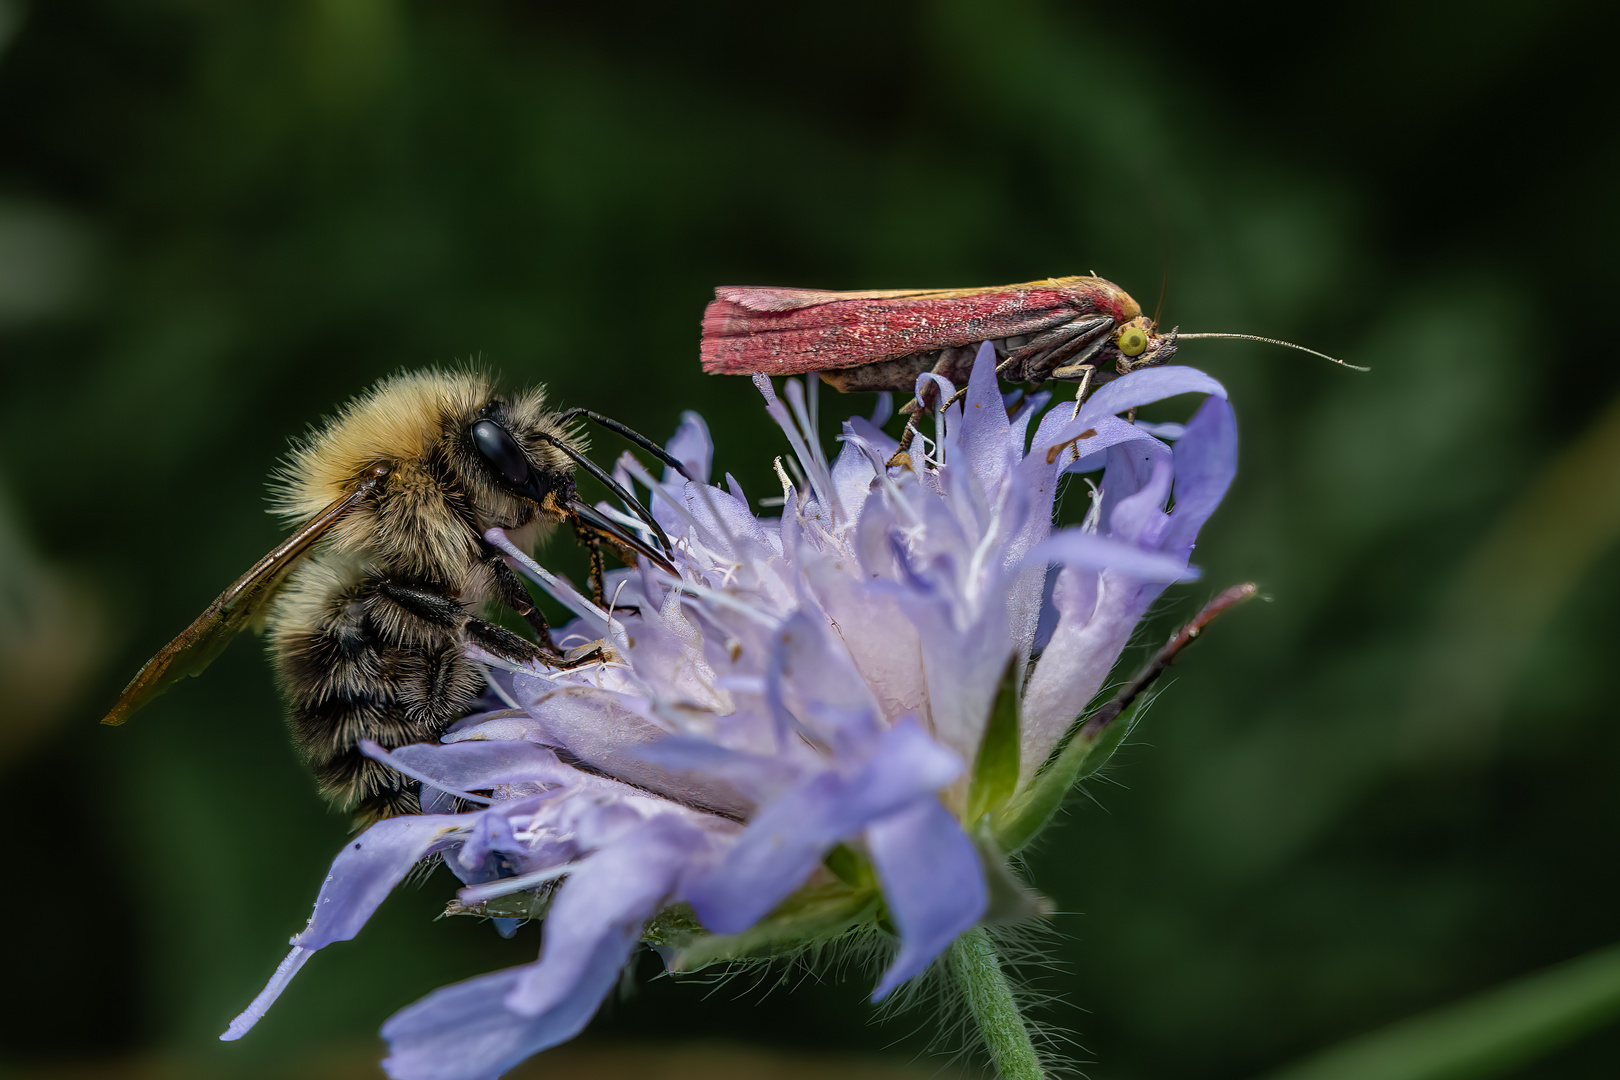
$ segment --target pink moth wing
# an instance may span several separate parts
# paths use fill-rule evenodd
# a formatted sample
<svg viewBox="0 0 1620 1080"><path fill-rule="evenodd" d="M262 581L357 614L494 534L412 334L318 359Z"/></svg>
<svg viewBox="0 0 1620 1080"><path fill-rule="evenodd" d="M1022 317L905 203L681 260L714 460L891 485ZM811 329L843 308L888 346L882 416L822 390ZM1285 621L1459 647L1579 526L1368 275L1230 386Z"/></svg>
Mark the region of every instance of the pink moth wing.
<svg viewBox="0 0 1620 1080"><path fill-rule="evenodd" d="M1067 277L999 287L935 290L882 290L850 292L764 287L719 287L703 318L701 353L705 372L725 374L789 374L854 367L924 352L1041 331L1089 314L1105 314L1120 322L1140 315L1139 306L1118 286L1096 277Z"/></svg>

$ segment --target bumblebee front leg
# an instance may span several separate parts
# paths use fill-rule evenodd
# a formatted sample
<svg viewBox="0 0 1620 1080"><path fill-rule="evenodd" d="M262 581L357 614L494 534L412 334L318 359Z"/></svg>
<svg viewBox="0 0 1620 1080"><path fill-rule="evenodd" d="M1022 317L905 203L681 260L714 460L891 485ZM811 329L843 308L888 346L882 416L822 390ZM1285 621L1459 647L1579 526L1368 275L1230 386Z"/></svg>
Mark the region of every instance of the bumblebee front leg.
<svg viewBox="0 0 1620 1080"><path fill-rule="evenodd" d="M482 546L484 563L489 567L500 599L503 604L525 619L535 633L543 650L554 657L561 654L551 635L549 624L543 613L535 604L527 588L497 549L485 542Z"/></svg>
<svg viewBox="0 0 1620 1080"><path fill-rule="evenodd" d="M577 537L589 552L590 567L589 571L592 599L599 608L606 610L607 606L605 590L605 567L599 534L589 528L576 517L571 517L571 522Z"/></svg>

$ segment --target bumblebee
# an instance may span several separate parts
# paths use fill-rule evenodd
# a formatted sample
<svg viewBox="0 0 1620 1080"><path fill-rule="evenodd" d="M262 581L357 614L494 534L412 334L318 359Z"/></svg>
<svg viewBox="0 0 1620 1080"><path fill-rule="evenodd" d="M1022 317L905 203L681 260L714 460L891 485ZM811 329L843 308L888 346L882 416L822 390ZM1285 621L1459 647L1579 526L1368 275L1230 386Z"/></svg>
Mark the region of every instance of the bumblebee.
<svg viewBox="0 0 1620 1080"><path fill-rule="evenodd" d="M116 725L185 675L198 675L245 626L262 622L289 709L288 724L325 797L363 822L419 811L418 785L360 753L359 742L368 738L388 748L435 739L470 711L485 689L483 670L465 655L470 643L515 663L568 664L523 583L483 534L498 527L525 551L560 523L569 522L590 551L593 597L602 605L603 541L630 561L638 555L667 566L668 538L634 497L587 459L579 422L589 420L618 432L679 470L682 466L656 445L624 426L587 410L549 411L541 388L506 396L484 373L427 371L395 375L356 399L296 447L274 478L276 509L296 531L243 575L135 676L103 722ZM650 542L580 501L574 481L577 467L600 479L643 520ZM501 603L526 619L537 637L534 642L481 617L490 603Z"/></svg>

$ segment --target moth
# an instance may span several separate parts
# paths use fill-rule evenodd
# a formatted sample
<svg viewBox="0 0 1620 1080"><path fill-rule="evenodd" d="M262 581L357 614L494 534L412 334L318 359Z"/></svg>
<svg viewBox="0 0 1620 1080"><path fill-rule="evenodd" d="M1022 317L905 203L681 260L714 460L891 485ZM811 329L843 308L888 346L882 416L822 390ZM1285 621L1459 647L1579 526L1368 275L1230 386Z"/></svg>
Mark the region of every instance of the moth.
<svg viewBox="0 0 1620 1080"><path fill-rule="evenodd" d="M706 373L787 375L813 372L840 391L887 390L912 394L920 375L933 372L964 388L980 342L991 343L998 358L997 374L1010 381L1039 385L1048 380L1079 382L1078 398L1111 379L1140 368L1167 363L1175 356L1179 342L1196 338L1238 338L1284 345L1344 364L1315 350L1255 335L1218 333L1181 334L1176 327L1163 332L1123 288L1098 276L1069 276L994 287L884 290L845 292L779 287L718 287L702 319L701 356ZM901 440L902 453L909 445L918 412L931 398L931 389L906 404L912 418Z"/></svg>
<svg viewBox="0 0 1620 1080"><path fill-rule="evenodd" d="M1177 351L1177 331L1161 333L1126 290L1098 276L1073 276L984 288L842 292L774 287L719 287L702 322L702 365L708 373L782 375L815 372L838 390L912 390L919 375L932 371L959 385L965 383L978 343L990 341L1001 360L997 371L1010 381L1039 384L1049 379L1098 382L1097 375L1119 375L1139 367L1167 362Z"/></svg>

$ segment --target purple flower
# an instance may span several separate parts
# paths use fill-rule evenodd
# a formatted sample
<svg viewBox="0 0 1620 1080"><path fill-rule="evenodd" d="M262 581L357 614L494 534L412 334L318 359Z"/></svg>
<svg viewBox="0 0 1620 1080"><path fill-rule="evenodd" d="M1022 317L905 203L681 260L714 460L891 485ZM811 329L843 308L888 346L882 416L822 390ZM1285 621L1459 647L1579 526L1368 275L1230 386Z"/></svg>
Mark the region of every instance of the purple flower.
<svg viewBox="0 0 1620 1080"><path fill-rule="evenodd" d="M758 519L734 479L715 486L668 472L657 480L626 454L617 478L649 490L651 511L674 542L678 578L647 563L610 574L611 616L537 565L496 530L488 538L577 615L558 643L596 650L593 661L570 669L515 667L483 655L500 708L468 717L436 743L366 752L421 782L425 809L481 808L383 820L352 841L337 858L306 928L267 987L223 1037L240 1038L316 949L353 936L388 892L422 859L439 854L463 882L462 908L508 918L544 913L543 945L536 961L438 990L387 1021L388 1074L401 1080L480 1080L574 1035L585 1025L640 941L653 942L673 969L776 953L884 923L898 932L898 949L873 994L878 999L920 972L988 910L987 878L1007 874L1003 855L1032 834L1034 796L1075 776L1052 764L1147 608L1169 583L1197 576L1187 562L1198 532L1235 473L1235 422L1220 385L1192 368L1145 368L1104 385L1078 412L1063 404L1035 422L1044 394L1009 414L984 348L962 402L943 411L909 467L886 467L897 445L872 418L847 421L838 458L829 462L813 435L814 392L789 379L784 403L762 377L759 389L792 446L780 519ZM1118 414L1188 391L1208 395L1172 448ZM1053 499L1063 472L1102 472L1085 525L1053 531ZM703 421L689 412L669 447L691 476L707 481L713 452ZM598 510L635 529L640 521L604 503Z"/></svg>

